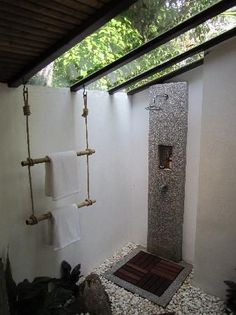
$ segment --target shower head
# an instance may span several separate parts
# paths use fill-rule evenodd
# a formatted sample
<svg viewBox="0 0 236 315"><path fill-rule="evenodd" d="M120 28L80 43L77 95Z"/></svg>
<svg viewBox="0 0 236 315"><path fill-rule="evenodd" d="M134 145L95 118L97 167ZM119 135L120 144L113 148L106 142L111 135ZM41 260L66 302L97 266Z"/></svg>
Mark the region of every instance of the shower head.
<svg viewBox="0 0 236 315"><path fill-rule="evenodd" d="M169 96L167 95L169 94L165 94L166 93L162 94L157 94L153 97L152 102L149 106L144 109L148 110L152 110L157 111L163 109L160 107L161 106L156 104L157 98L165 98L163 99L167 100Z"/></svg>

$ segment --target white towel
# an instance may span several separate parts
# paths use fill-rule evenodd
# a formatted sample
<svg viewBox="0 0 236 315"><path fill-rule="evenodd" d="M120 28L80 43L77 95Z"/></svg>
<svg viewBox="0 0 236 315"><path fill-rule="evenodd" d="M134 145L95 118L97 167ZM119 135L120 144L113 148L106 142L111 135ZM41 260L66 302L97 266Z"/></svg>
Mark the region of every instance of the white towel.
<svg viewBox="0 0 236 315"><path fill-rule="evenodd" d="M50 163L45 163L46 174L45 179L45 192L47 196L51 196L54 200L58 200L71 195L78 193L78 172L77 159L77 155L75 151L69 151L63 152L53 153L49 154Z"/></svg>
<svg viewBox="0 0 236 315"><path fill-rule="evenodd" d="M79 212L76 204L73 204L65 206L56 208L52 213L52 220L49 220L49 232L50 238L48 242L53 248L55 250L59 250L79 240L80 240L79 216Z"/></svg>

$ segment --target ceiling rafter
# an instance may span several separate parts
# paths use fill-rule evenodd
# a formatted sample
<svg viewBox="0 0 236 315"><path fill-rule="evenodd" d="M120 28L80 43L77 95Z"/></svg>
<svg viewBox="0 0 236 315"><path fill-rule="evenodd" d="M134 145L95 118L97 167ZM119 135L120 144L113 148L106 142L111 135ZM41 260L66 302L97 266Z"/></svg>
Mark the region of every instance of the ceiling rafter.
<svg viewBox="0 0 236 315"><path fill-rule="evenodd" d="M27 82L30 78L57 58L84 39L113 18L125 10L131 5L138 0L124 0L120 1L114 0L106 4L101 9L97 10L95 14L85 22L77 27L50 47L43 53L29 64L25 66L23 70L21 71L8 81L8 87L17 87L23 83Z"/></svg>
<svg viewBox="0 0 236 315"><path fill-rule="evenodd" d="M129 53L99 70L86 77L73 85L70 88L72 92L76 92L84 86L90 84L111 72L136 59L141 56L162 45L174 38L197 26L219 14L231 8L236 5L236 0L223 0L214 5L183 22L164 33L151 40L143 45L133 50Z"/></svg>

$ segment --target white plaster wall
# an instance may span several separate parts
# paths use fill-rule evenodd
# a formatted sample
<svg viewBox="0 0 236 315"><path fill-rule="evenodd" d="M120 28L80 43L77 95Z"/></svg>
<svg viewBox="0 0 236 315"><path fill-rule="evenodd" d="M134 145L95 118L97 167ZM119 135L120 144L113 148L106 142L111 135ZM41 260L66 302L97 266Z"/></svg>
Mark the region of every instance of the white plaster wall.
<svg viewBox="0 0 236 315"><path fill-rule="evenodd" d="M131 137L132 149L131 166L132 174L131 172L132 180L132 201L131 216L132 220L131 229L131 240L146 247L147 241L148 206L148 143L149 121L149 113L144 109L148 104L148 89L132 96L131 119Z"/></svg>
<svg viewBox="0 0 236 315"><path fill-rule="evenodd" d="M130 107L128 97L121 93L111 98L107 93L97 92L89 92L89 105L90 109L89 122L90 139L91 147L96 148L96 153L91 159L91 195L98 200L94 206L80 209L81 233L81 241L73 244L58 252L54 252L44 246L42 240L44 223L31 227L25 225L24 221L30 214L29 192L27 177L27 169L21 167L20 163L26 156L25 123L22 111L22 89L9 89L4 85L0 85L0 131L1 137L0 172L0 252L10 244L10 253L15 279L19 281L26 277L31 278L40 275L56 275L59 271L59 264L64 258L72 264L82 263L82 272L86 273L129 241L131 194L129 169L130 135ZM32 114L30 118L32 153L33 157L39 157L44 156L49 152L75 149L80 150L84 148L84 122L81 116L82 108L82 97L80 93L73 94L67 89L59 89L40 87L29 87ZM53 207L52 201L44 196L44 165L37 165L32 168L36 211L43 212ZM85 196L85 158L78 158L80 173L80 191L79 200L83 200Z"/></svg>
<svg viewBox="0 0 236 315"><path fill-rule="evenodd" d="M203 83L202 79L203 73L203 67L200 67L185 74L179 76L171 80L171 82L180 82L184 81L188 82L188 95L189 99L188 118L187 149L186 147L186 171L185 194L184 216L183 233L183 259L187 262L194 264L195 246L196 224L198 197L199 170L200 156L200 141L201 129L202 107L202 97Z"/></svg>
<svg viewBox="0 0 236 315"><path fill-rule="evenodd" d="M89 105L90 109L89 126L91 147L96 148L96 154L91 157L91 193L98 202L93 206L80 209L81 231L82 235L81 241L66 248L59 252L53 252L44 246L42 238L45 223L41 223L37 226L27 227L24 223L25 218L30 214L30 208L27 169L20 166L20 161L26 158L25 123L22 111L22 89L10 89L1 84L0 89L1 102L0 111L0 123L2 151L0 158L0 203L2 220L0 222L0 250L10 245L14 274L17 280L43 274L56 275L59 270L59 264L63 258L67 260L72 264L82 263L83 272L86 273L101 262L119 248L129 241L146 245L147 233L148 161L148 113L145 109L148 102L148 90L129 98L123 93L118 93L111 97L105 92L89 92ZM67 89L58 89L30 86L30 102L32 109L32 114L30 118L32 150L33 157L44 156L49 152L84 148L84 123L81 116L82 106L82 93L71 94ZM32 168L36 207L36 211L42 212L53 207L53 202L44 196L44 165L38 165ZM83 199L85 195L85 158L78 158L81 185L79 200ZM197 75L189 75L190 92ZM191 261L187 253L184 259ZM188 249L191 253L191 243Z"/></svg>
<svg viewBox="0 0 236 315"><path fill-rule="evenodd" d="M232 39L214 49L206 58L204 66L204 76L201 143L200 168L199 195L199 202L197 220L196 249L195 266L195 284L203 289L207 292L221 297L225 296L226 285L222 282L225 280L236 280L236 274L235 270L236 264L236 210L236 143L235 139L236 133L236 92L235 88L236 76L236 39Z"/></svg>
<svg viewBox="0 0 236 315"><path fill-rule="evenodd" d="M98 200L95 206L80 209L81 229L82 236L81 241L66 248L59 252L54 252L43 246L42 241L44 223L29 228L23 223L30 211L27 169L20 166L20 161L26 157L25 126L22 111L22 89L9 89L4 85L0 85L0 123L1 141L0 170L0 248L1 252L9 243L14 274L17 281L43 274L52 275L58 274L60 261L65 258L72 264L80 262L84 273L88 272L116 250L129 241L146 245L147 235L148 160L148 112L144 110L148 103L148 90L144 91L129 98L123 93L118 93L111 97L106 92L89 92L89 102L90 110L89 123L91 147L96 148L96 153L91 159L91 194ZM183 254L184 260L196 263L196 274L195 283L210 293L222 295L225 289L223 280L233 278L235 265L235 189L235 143L234 139L235 127L235 41L215 49L207 58L204 68L204 101L201 143L200 186L198 186L202 92L202 68L193 70L187 74L177 77L174 81L187 81L189 85L189 105L184 225ZM48 152L75 149L81 150L84 146L84 125L81 117L82 103L81 93L72 94L66 89L57 89L41 87L30 87L30 101L33 113L30 119L32 135L32 152L35 157L46 155ZM52 201L44 196L44 165L32 167L37 211L43 211L52 207ZM85 158L78 158L81 186L80 199L84 199L85 189ZM197 225L196 258L194 258L194 249L196 222L196 212L198 201L200 202Z"/></svg>

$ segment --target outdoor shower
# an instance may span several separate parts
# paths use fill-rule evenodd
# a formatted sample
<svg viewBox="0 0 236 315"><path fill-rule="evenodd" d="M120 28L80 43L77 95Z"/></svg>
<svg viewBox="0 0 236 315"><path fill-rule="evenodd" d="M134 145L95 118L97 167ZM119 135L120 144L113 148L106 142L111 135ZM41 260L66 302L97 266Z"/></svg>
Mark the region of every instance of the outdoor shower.
<svg viewBox="0 0 236 315"><path fill-rule="evenodd" d="M145 109L149 110L149 181L148 204L148 249L150 252L175 261L180 261L182 258L182 231L184 207L185 170L186 160L187 117L188 108L187 85L185 82L161 84L151 87L149 93L150 101L149 106Z"/></svg>

